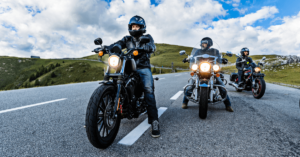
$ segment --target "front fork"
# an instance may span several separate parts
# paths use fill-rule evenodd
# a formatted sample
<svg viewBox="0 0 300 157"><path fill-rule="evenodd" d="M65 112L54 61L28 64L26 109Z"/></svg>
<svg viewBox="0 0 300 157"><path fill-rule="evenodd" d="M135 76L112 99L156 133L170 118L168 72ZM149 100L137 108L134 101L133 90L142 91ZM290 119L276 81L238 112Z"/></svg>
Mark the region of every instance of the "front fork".
<svg viewBox="0 0 300 157"><path fill-rule="evenodd" d="M210 89L211 87L210 94L210 101L213 102L213 95L215 94L214 91L214 76L215 75L211 76L210 81Z"/></svg>

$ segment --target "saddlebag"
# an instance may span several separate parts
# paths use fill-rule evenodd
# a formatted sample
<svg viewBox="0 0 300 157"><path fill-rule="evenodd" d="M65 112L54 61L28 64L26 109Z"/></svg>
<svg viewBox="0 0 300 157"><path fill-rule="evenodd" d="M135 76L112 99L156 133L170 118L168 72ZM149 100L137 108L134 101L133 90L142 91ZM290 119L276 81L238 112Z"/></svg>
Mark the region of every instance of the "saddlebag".
<svg viewBox="0 0 300 157"><path fill-rule="evenodd" d="M234 82L238 76L238 74L236 73L231 73L230 77L230 81L233 81Z"/></svg>

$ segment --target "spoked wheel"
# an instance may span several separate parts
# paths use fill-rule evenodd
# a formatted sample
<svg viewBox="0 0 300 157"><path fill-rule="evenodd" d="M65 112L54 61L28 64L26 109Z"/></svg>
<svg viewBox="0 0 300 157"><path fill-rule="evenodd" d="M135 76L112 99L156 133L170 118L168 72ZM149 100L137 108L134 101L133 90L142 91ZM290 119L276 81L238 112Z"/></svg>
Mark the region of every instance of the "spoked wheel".
<svg viewBox="0 0 300 157"><path fill-rule="evenodd" d="M109 85L102 85L96 89L91 97L87 108L86 117L86 132L89 140L93 146L97 148L104 149L111 145L113 142L118 132L120 124L120 117L117 115L113 113L114 102L115 96L115 91L113 86Z"/></svg>
<svg viewBox="0 0 300 157"><path fill-rule="evenodd" d="M208 93L209 89L207 88L201 88L200 98L199 107L199 116L201 119L205 119L207 117L208 103Z"/></svg>
<svg viewBox="0 0 300 157"><path fill-rule="evenodd" d="M254 98L259 99L263 96L265 92L266 86L264 79L260 78L258 79L256 79L255 84L255 88L252 88L252 93Z"/></svg>

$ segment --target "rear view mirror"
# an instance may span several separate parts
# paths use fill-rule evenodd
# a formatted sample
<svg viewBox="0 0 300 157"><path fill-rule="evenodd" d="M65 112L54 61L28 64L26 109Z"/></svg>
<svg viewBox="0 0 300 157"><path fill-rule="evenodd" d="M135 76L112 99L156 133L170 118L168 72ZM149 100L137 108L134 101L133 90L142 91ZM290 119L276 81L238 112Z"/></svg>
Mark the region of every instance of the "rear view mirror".
<svg viewBox="0 0 300 157"><path fill-rule="evenodd" d="M227 56L232 57L232 53L228 51L226 53Z"/></svg>
<svg viewBox="0 0 300 157"><path fill-rule="evenodd" d="M100 38L98 38L94 40L95 45L101 45L102 43L102 39Z"/></svg>
<svg viewBox="0 0 300 157"><path fill-rule="evenodd" d="M141 36L140 39L140 44L145 43L146 43L150 42L150 38L146 36Z"/></svg>
<svg viewBox="0 0 300 157"><path fill-rule="evenodd" d="M181 55L187 54L186 53L186 51L184 50L182 50L178 53Z"/></svg>
<svg viewBox="0 0 300 157"><path fill-rule="evenodd" d="M263 60L267 59L266 58L265 55L262 59Z"/></svg>

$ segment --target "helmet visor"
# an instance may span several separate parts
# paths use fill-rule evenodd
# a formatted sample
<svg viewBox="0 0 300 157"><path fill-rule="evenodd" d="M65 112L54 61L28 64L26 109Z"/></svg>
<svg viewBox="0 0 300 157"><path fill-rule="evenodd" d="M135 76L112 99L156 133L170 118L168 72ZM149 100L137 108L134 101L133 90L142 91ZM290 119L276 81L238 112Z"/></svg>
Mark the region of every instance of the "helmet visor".
<svg viewBox="0 0 300 157"><path fill-rule="evenodd" d="M208 44L208 40L202 40L201 42L201 46L203 44Z"/></svg>
<svg viewBox="0 0 300 157"><path fill-rule="evenodd" d="M206 49L208 46L208 40L202 40L201 43L201 49ZM206 44L206 46L203 45Z"/></svg>

